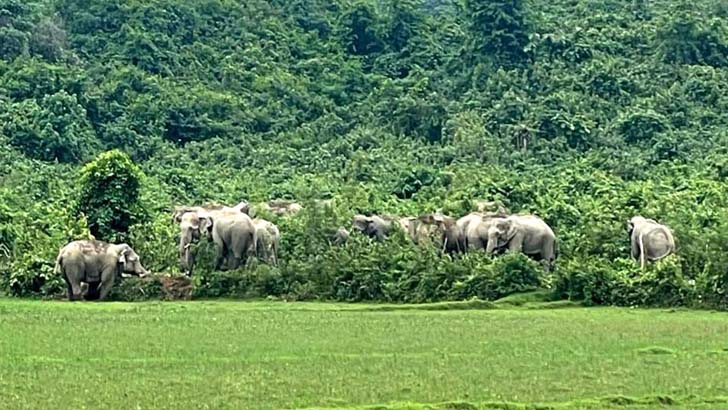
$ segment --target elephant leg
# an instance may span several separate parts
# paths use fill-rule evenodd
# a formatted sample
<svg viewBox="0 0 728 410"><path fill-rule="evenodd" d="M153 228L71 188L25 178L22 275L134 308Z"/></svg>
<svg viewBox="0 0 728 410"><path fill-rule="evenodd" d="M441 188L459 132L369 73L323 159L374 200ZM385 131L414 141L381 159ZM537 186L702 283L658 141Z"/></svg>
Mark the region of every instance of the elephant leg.
<svg viewBox="0 0 728 410"><path fill-rule="evenodd" d="M191 252L191 250L188 250L188 264L186 274L188 276L192 276L194 265L195 259L194 261L194 256Z"/></svg>
<svg viewBox="0 0 728 410"><path fill-rule="evenodd" d="M226 246L222 245L223 246L218 246L218 250L216 258L215 267L216 270L222 270L224 264L227 270L228 260L228 250Z"/></svg>
<svg viewBox="0 0 728 410"><path fill-rule="evenodd" d="M64 274L64 278L66 279L68 291L68 295L69 301L73 301L82 300L82 290L81 286L80 281L70 280Z"/></svg>
<svg viewBox="0 0 728 410"><path fill-rule="evenodd" d="M508 246L509 253L510 252L522 252L523 246L524 238L522 234L517 234L509 241Z"/></svg>
<svg viewBox="0 0 728 410"><path fill-rule="evenodd" d="M88 283L88 288L86 294L84 298L86 300L95 300L99 299L100 296L99 291L99 282L90 282L92 283Z"/></svg>
<svg viewBox="0 0 728 410"><path fill-rule="evenodd" d="M261 242L256 245L257 255L256 254L255 257L266 263L270 263L269 258L268 247L263 243Z"/></svg>
<svg viewBox="0 0 728 410"><path fill-rule="evenodd" d="M236 243L230 253L231 261L231 269L234 270L239 268L242 264L244 265L246 261L247 251L249 247L248 247L246 242L241 243Z"/></svg>
<svg viewBox="0 0 728 410"><path fill-rule="evenodd" d="M278 266L278 260L277 255L278 251L277 248L278 248L276 244L274 243L271 249L272 262L273 266Z"/></svg>
<svg viewBox="0 0 728 410"><path fill-rule="evenodd" d="M99 296L98 300L103 300L107 297L113 286L116 274L115 269L109 269L103 272L102 271L101 279Z"/></svg>

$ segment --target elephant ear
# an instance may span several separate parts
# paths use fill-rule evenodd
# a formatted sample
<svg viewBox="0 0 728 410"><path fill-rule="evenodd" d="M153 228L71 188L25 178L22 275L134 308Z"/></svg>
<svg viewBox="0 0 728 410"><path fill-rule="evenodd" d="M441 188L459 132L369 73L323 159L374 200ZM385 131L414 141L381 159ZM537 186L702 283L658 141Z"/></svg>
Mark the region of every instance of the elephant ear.
<svg viewBox="0 0 728 410"><path fill-rule="evenodd" d="M366 228L366 233L370 235L378 233L377 232L377 227L375 226L375 222L374 218L370 217L365 218Z"/></svg>
<svg viewBox="0 0 728 410"><path fill-rule="evenodd" d="M129 246L127 245L122 245L122 249L119 255L118 262L121 266L122 265L126 264L127 260L128 257L131 250Z"/></svg>
<svg viewBox="0 0 728 410"><path fill-rule="evenodd" d="M355 215L352 219L352 226L358 230L365 232L367 231L370 223L371 223L372 219L363 215Z"/></svg>
<svg viewBox="0 0 728 410"><path fill-rule="evenodd" d="M190 212L194 212L196 211L194 207L184 206L176 206L173 213L172 218L173 218L173 222L178 224L182 222L182 218L186 213Z"/></svg>
<svg viewBox="0 0 728 410"><path fill-rule="evenodd" d="M249 214L250 214L251 207L249 203L248 202L243 200L232 209L234 209L242 213Z"/></svg>
<svg viewBox="0 0 728 410"><path fill-rule="evenodd" d="M503 244L499 244L500 246L504 245L513 239L516 234L517 234L519 227L516 221L510 220L506 222L507 226L506 224L505 236Z"/></svg>
<svg viewBox="0 0 728 410"><path fill-rule="evenodd" d="M173 223L179 224L180 222L181 224L182 216L185 212L183 210L179 209L175 209L172 216Z"/></svg>
<svg viewBox="0 0 728 410"><path fill-rule="evenodd" d="M213 219L210 215L206 215L204 216L200 216L199 219L199 229L204 232L211 233L214 223Z"/></svg>

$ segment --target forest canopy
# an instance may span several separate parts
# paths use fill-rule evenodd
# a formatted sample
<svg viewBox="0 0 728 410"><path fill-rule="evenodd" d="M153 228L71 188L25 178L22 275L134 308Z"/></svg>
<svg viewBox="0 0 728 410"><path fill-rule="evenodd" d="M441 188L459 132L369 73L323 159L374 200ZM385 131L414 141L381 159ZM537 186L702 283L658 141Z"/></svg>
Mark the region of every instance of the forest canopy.
<svg viewBox="0 0 728 410"><path fill-rule="evenodd" d="M323 214L310 210L297 219L279 221L283 237L282 265L232 273L202 272L194 281L200 295L411 301L495 297L521 288L501 283L521 280L503 272L536 272L528 260L469 257L453 261L400 241L333 248L325 241L328 230L348 225L354 213L416 215L438 209L457 217L471 211L474 200L500 201L512 211L538 214L555 230L561 251L554 274L525 282L553 290L556 297L580 298L592 303L728 306L728 5L719 0L649 2L644 0L193 0L0 0L0 288L14 295L51 295L63 286L51 271L58 251L66 242L115 227L96 225L86 172L94 159L124 154L134 162L132 191L116 190L113 198L134 198L117 237L130 241L151 271L177 273L177 230L169 219L174 205L291 199L301 202L334 198L334 209ZM643 273L629 257L628 218L641 213L673 228L679 248L675 257Z"/></svg>

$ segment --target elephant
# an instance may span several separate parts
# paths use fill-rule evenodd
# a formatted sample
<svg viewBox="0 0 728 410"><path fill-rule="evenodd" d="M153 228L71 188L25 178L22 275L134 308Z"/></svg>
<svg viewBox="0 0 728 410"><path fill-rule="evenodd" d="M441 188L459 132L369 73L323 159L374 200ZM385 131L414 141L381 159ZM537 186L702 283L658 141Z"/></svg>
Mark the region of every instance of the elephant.
<svg viewBox="0 0 728 410"><path fill-rule="evenodd" d="M191 276L194 264L194 255L190 246L201 238L201 224L206 216L211 212L222 209L222 206L202 207L196 206L194 207L176 207L173 216L174 222L178 223L180 227L179 250L179 260L180 268L186 275Z"/></svg>
<svg viewBox="0 0 728 410"><path fill-rule="evenodd" d="M375 215L369 216L359 214L352 217L352 230L360 232L372 238L382 241L391 234L393 228L391 220L380 217Z"/></svg>
<svg viewBox="0 0 728 410"><path fill-rule="evenodd" d="M113 244L96 240L80 240L69 243L60 250L56 260L54 272L62 275L67 284L69 300L73 301L82 299L82 281L88 285L88 290L85 299L90 300L104 300L112 288L116 277L123 273L127 273L142 277L146 276L150 273L143 267L137 254L128 244Z"/></svg>
<svg viewBox="0 0 728 410"><path fill-rule="evenodd" d="M241 212L233 212L225 210L218 210L207 213L201 220L200 228L204 235L210 240L214 242L217 248L217 255L215 265L215 270L220 270L223 265L226 261L229 269L236 269L244 262L249 252L255 256L257 253L256 244L257 240L256 229L252 219L248 215ZM229 258L232 253L232 259Z"/></svg>
<svg viewBox="0 0 728 410"><path fill-rule="evenodd" d="M201 224L205 217L214 211L233 214L238 213L242 213L248 210L249 206L247 202L243 201L233 207L217 204L211 204L200 206L181 206L175 207L173 215L173 221L180 225L179 254L179 262L181 270L189 277L192 273L194 262L194 255L190 246L199 240L201 235Z"/></svg>
<svg viewBox="0 0 728 410"><path fill-rule="evenodd" d="M217 210L240 211L237 207L241 206L242 203L238 205L234 208L228 207L224 205L214 203L212 204L207 204L200 206L176 206L173 211L173 215L172 217L174 223L180 223L184 214L191 212L203 213Z"/></svg>
<svg viewBox="0 0 728 410"><path fill-rule="evenodd" d="M462 230L466 249L471 250L486 250L493 233L492 228L498 222L508 217L508 215L503 214L489 213L473 212L459 219L458 223ZM505 243L501 243L496 249L500 249Z"/></svg>
<svg viewBox="0 0 728 410"><path fill-rule="evenodd" d="M330 242L334 245L344 245L348 240L350 235L349 231L345 228L341 227L337 229L337 230L331 237Z"/></svg>
<svg viewBox="0 0 728 410"><path fill-rule="evenodd" d="M475 212L482 213L505 214L509 212L507 208L503 206L502 202L496 201L485 201L481 200L475 202Z"/></svg>
<svg viewBox="0 0 728 410"><path fill-rule="evenodd" d="M277 266L277 257L280 240L280 232L278 227L273 223L263 219L256 218L252 220L256 230L256 241L257 256L266 262L274 266Z"/></svg>
<svg viewBox="0 0 728 410"><path fill-rule="evenodd" d="M440 237L438 241L438 247L442 252L453 253L458 253L466 251L462 226L459 221L438 211L434 213L422 215L418 217L418 221L422 224L433 227L431 230L432 234Z"/></svg>
<svg viewBox="0 0 728 410"><path fill-rule="evenodd" d="M278 216L292 215L299 212L304 208L299 203L285 200L272 200L266 203L260 203L256 205L251 204L246 201L242 201L232 209L238 210L252 217L256 217L260 211Z"/></svg>
<svg viewBox="0 0 728 410"><path fill-rule="evenodd" d="M547 271L555 261L558 252L556 238L552 229L539 217L532 215L512 215L505 217L499 216L485 217L483 222L487 227L487 238L486 253L491 254L500 249L506 249L511 252L521 252L537 260L545 261Z"/></svg>
<svg viewBox="0 0 728 410"><path fill-rule="evenodd" d="M272 200L265 204L261 205L262 209L269 211L276 215L280 216L291 215L295 214L299 212L303 209L302 205L298 203L293 201L283 200Z"/></svg>
<svg viewBox="0 0 728 410"><path fill-rule="evenodd" d="M247 214L252 217L254 215L250 215L251 211L252 208L250 203L244 200L242 200L236 205L232 207L229 207L225 206L220 209L223 210L233 212L238 212Z"/></svg>
<svg viewBox="0 0 728 410"><path fill-rule="evenodd" d="M631 254L633 258L640 261L641 269L645 269L646 261L657 261L675 252L676 247L673 235L671 231L667 226L660 224L654 220L645 218L641 216L636 216L631 218L628 224L628 230L631 241Z"/></svg>

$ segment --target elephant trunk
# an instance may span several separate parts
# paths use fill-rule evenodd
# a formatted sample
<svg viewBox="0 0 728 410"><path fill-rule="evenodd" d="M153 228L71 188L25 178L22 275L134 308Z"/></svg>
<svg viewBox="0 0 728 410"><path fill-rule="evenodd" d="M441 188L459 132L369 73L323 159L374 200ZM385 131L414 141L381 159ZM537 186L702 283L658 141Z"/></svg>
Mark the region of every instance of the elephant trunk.
<svg viewBox="0 0 728 410"><path fill-rule="evenodd" d="M495 251L498 239L498 238L497 234L493 233L489 233L488 236L488 241L486 247L486 254L491 254Z"/></svg>
<svg viewBox="0 0 728 410"><path fill-rule="evenodd" d="M180 264L181 269L187 271L191 270L192 264L192 256L190 247L192 243L192 232L188 230L181 233L180 238L179 250Z"/></svg>

